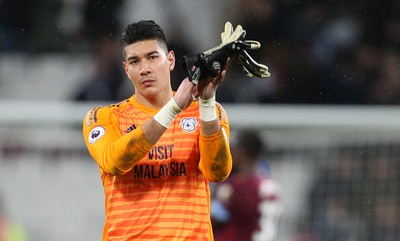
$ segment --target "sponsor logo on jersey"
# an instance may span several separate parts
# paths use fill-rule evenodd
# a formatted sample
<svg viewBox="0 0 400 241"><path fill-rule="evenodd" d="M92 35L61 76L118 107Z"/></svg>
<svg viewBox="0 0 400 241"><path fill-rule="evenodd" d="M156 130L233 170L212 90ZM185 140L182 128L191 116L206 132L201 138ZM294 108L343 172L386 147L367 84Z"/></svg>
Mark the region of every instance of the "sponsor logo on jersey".
<svg viewBox="0 0 400 241"><path fill-rule="evenodd" d="M180 123L182 127L183 130L190 133L191 132L195 131L196 129L197 123L198 123L194 117L191 117L187 118L183 118Z"/></svg>
<svg viewBox="0 0 400 241"><path fill-rule="evenodd" d="M145 164L139 165L135 165L133 169L133 174L135 179L156 178L161 178L173 176L187 176L187 172L185 163L183 162L169 162L171 163L157 165Z"/></svg>
<svg viewBox="0 0 400 241"><path fill-rule="evenodd" d="M89 143L92 144L99 140L105 133L105 129L103 127L99 126L98 126L94 128L90 131L88 138Z"/></svg>
<svg viewBox="0 0 400 241"><path fill-rule="evenodd" d="M154 146L150 152L149 153L149 160L163 160L167 159L172 158L173 150L174 145L163 145L159 146Z"/></svg>

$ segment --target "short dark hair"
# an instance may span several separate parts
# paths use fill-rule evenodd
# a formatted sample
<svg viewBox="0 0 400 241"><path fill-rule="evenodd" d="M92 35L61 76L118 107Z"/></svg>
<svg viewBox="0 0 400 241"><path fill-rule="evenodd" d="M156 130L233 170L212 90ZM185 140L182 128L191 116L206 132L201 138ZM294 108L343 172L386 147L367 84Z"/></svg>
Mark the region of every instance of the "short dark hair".
<svg viewBox="0 0 400 241"><path fill-rule="evenodd" d="M161 45L161 47L165 48L165 51L168 51L166 37L164 32L161 27L152 20L141 20L141 21L134 23L129 24L124 31L121 36L121 48L123 49L127 46L140 41L149 40L158 40Z"/></svg>
<svg viewBox="0 0 400 241"><path fill-rule="evenodd" d="M245 155L253 159L255 159L259 157L264 149L266 148L262 138L260 134L255 130L251 129L246 129L239 132L237 138L237 148L238 148L242 149L245 153Z"/></svg>

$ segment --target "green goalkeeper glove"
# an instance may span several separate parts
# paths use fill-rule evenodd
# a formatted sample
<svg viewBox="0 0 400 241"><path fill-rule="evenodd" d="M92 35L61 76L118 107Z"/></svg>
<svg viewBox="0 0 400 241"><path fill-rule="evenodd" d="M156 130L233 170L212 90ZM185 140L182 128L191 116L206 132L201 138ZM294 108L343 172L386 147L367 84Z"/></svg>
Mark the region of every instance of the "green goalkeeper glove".
<svg viewBox="0 0 400 241"><path fill-rule="evenodd" d="M234 31L231 23L227 22L225 25L225 31L221 35L221 44L211 49L199 54L189 55L183 56L184 68L187 72L189 78L193 83L197 84L199 80L210 77L216 77L226 63L228 57L236 57L239 64L241 64L249 77L266 78L270 76L267 66L258 63L247 53L246 49L258 49L262 45L257 41L244 39L246 32L239 24Z"/></svg>

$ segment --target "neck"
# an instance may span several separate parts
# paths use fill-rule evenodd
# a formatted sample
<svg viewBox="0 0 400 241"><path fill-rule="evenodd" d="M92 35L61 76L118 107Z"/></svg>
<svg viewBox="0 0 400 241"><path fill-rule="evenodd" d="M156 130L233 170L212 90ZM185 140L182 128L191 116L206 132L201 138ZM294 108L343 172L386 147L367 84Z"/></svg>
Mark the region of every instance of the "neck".
<svg viewBox="0 0 400 241"><path fill-rule="evenodd" d="M160 93L158 93L153 96L144 96L138 93L139 94L135 94L135 99L140 103L150 108L155 109L159 109L163 107L173 96L173 91L171 90L167 90L169 91L164 91Z"/></svg>

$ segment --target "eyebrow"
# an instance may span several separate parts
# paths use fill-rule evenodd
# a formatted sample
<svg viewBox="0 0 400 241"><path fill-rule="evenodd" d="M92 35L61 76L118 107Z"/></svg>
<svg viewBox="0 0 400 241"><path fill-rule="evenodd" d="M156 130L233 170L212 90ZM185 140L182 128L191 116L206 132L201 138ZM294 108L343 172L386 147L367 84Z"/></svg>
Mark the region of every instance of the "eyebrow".
<svg viewBox="0 0 400 241"><path fill-rule="evenodd" d="M154 54L158 54L159 52L155 50L150 52L149 52L145 54L145 57L148 57ZM139 58L138 57L137 55L134 55L129 57L128 56L127 61L135 59Z"/></svg>

